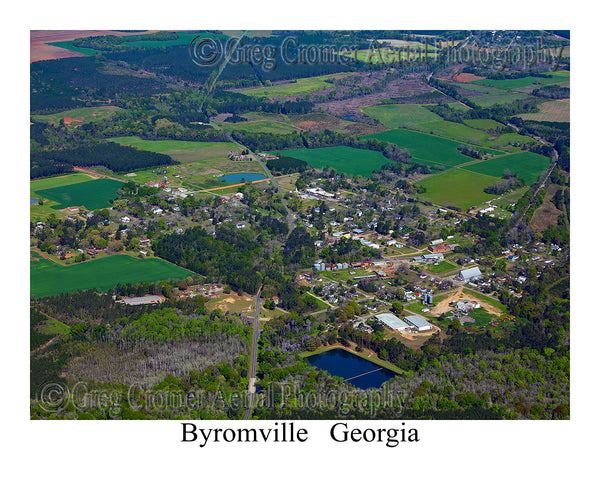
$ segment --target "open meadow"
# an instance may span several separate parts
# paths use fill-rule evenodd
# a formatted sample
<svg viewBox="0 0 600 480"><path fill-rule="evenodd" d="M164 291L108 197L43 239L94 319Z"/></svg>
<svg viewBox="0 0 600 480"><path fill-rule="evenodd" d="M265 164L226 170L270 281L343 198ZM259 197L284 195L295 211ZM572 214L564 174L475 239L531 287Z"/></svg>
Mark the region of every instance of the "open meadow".
<svg viewBox="0 0 600 480"><path fill-rule="evenodd" d="M32 297L41 297L79 290L96 289L103 291L113 288L117 284L152 282L162 280L186 278L194 273L161 259L155 258L140 259L125 255L115 255L68 266L59 265L42 257L35 252L31 252L30 267L31 293Z"/></svg>

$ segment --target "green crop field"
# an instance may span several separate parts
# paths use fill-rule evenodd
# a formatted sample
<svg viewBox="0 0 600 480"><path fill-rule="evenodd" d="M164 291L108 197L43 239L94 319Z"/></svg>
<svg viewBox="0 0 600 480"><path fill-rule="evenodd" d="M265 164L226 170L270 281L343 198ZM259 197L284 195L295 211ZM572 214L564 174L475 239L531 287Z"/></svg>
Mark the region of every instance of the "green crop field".
<svg viewBox="0 0 600 480"><path fill-rule="evenodd" d="M54 210L77 206L84 206L88 209L92 210L101 208L110 207L110 200L117 198L117 192L124 183L109 179L97 179L84 182L44 189L37 189L35 194L58 203L50 208Z"/></svg>
<svg viewBox="0 0 600 480"><path fill-rule="evenodd" d="M450 166L456 166L473 160L473 158L461 154L457 149L459 145L464 145L464 143L424 133L417 132L404 129L395 129L363 137L364 138L374 138L381 141L388 141L408 150L415 161L424 160L436 164L440 164ZM484 148L484 151L497 155L504 153L500 151Z"/></svg>
<svg viewBox="0 0 600 480"><path fill-rule="evenodd" d="M405 104L394 104L368 107L362 109L366 114L382 123L389 128L397 128L403 126L410 126L429 122L440 121L440 117L423 106L419 105Z"/></svg>
<svg viewBox="0 0 600 480"><path fill-rule="evenodd" d="M325 167L335 168L339 172L343 172L349 175L360 175L364 177L370 177L373 171L379 170L383 165L390 162L382 153L375 151L354 148L343 146L338 146L334 147L329 147L309 149L304 148L300 149L284 150L280 152L282 155L296 158L307 162L314 167L321 169Z"/></svg>
<svg viewBox="0 0 600 480"><path fill-rule="evenodd" d="M465 210L472 206L477 206L496 197L495 195L488 194L482 191L486 186L498 180L498 178L483 174L469 171L462 168L456 168L418 182L418 184L426 188L426 193L419 195L419 198L427 199L439 205L453 205Z"/></svg>
<svg viewBox="0 0 600 480"><path fill-rule="evenodd" d="M283 97L304 95L325 89L333 87L331 83L324 81L329 78L341 78L350 75L349 73L339 73L337 74L330 74L321 76L297 79L296 81L289 83L278 84L270 86L260 87L239 91L242 94L255 97Z"/></svg>
<svg viewBox="0 0 600 480"><path fill-rule="evenodd" d="M554 84L564 82L570 78L569 72L563 71L551 73L551 78L527 77L517 79L499 80L493 80L487 79L477 80L471 83L473 84L486 85L509 90L513 90L534 85L539 86Z"/></svg>
<svg viewBox="0 0 600 480"><path fill-rule="evenodd" d="M531 185L536 182L540 174L548 168L550 162L550 158L530 152L523 152L508 155L481 162L463 167L466 170L497 177L501 177L506 169L510 170L512 174L516 174L525 181L527 185Z"/></svg>
<svg viewBox="0 0 600 480"><path fill-rule="evenodd" d="M177 279L184 278L194 273L158 258L139 259L126 255L116 255L67 266L63 266L41 257L35 252L31 252L30 270L31 290L31 295L37 298L61 293L95 288L103 292L119 284L149 282L170 279Z"/></svg>
<svg viewBox="0 0 600 480"><path fill-rule="evenodd" d="M102 107L91 107L75 109L47 115L35 115L32 117L34 120L47 122L57 126L61 119L71 126L77 126L85 123L96 122L109 118L116 112L122 109L115 106L104 106Z"/></svg>

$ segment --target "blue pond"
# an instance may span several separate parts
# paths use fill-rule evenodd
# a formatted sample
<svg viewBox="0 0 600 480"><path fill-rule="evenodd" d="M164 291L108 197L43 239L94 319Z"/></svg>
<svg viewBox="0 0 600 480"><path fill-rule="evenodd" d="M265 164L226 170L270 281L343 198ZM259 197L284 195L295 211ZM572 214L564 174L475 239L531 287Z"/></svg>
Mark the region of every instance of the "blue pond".
<svg viewBox="0 0 600 480"><path fill-rule="evenodd" d="M37 204L39 203L38 199L30 199L30 205L33 204Z"/></svg>
<svg viewBox="0 0 600 480"><path fill-rule="evenodd" d="M356 115L348 115L344 116L344 119L348 120L357 118Z"/></svg>
<svg viewBox="0 0 600 480"><path fill-rule="evenodd" d="M364 389L371 388L378 388L385 382L395 377L395 373L349 352L343 349L337 348L319 354L307 357L306 360L312 365L327 371L334 376L342 377L347 382L358 388Z"/></svg>
<svg viewBox="0 0 600 480"><path fill-rule="evenodd" d="M247 181L254 181L264 179L266 178L265 175L257 173L234 173L219 177L219 180L224 182L231 183L243 183Z"/></svg>

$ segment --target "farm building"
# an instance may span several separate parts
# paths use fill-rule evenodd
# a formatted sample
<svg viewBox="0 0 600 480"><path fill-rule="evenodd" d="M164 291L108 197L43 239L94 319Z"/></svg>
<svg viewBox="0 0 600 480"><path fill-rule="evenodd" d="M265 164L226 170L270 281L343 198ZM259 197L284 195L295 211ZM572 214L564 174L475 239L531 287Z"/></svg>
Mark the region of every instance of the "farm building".
<svg viewBox="0 0 600 480"><path fill-rule="evenodd" d="M482 276L482 274L479 268L480 267L472 267L472 268L461 270L460 275L460 279L467 282L474 280L480 279Z"/></svg>
<svg viewBox="0 0 600 480"><path fill-rule="evenodd" d="M435 239L430 242L430 246L431 245L433 246L438 245L443 243L443 239Z"/></svg>
<svg viewBox="0 0 600 480"><path fill-rule="evenodd" d="M396 316L390 313L383 313L375 316L375 318L384 324L391 329L394 330L402 331L410 328L410 325L405 322Z"/></svg>
<svg viewBox="0 0 600 480"><path fill-rule="evenodd" d="M155 295L150 295L148 296L127 298L123 299L123 303L130 305L138 305L155 304L161 302L161 298Z"/></svg>
<svg viewBox="0 0 600 480"><path fill-rule="evenodd" d="M417 315L411 315L406 317L405 318L406 322L415 327L419 332L423 331L427 331L432 329L432 325L423 318Z"/></svg>

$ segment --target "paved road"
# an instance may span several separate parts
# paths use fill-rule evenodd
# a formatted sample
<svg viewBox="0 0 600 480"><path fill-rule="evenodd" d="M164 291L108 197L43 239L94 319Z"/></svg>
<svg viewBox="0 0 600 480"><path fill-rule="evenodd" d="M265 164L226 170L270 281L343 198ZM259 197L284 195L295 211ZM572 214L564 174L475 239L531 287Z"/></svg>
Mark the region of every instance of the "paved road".
<svg viewBox="0 0 600 480"><path fill-rule="evenodd" d="M256 389L255 385L256 381L257 359L257 345L260 332L259 327L260 305L260 299L262 290L262 286L256 296L255 314L253 328L253 338L251 350L252 355L248 391L248 403L246 412L244 416L244 420L248 420L251 415L253 407Z"/></svg>

